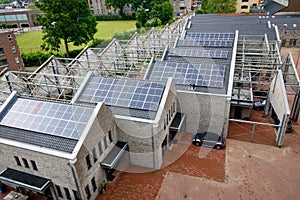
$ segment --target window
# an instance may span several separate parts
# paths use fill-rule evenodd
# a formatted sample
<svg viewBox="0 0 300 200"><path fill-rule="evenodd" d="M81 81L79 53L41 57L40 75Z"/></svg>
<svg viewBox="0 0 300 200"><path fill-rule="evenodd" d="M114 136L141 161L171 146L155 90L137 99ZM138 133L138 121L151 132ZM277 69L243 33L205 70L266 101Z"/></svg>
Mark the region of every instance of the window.
<svg viewBox="0 0 300 200"><path fill-rule="evenodd" d="M175 101L173 104L173 112L174 114L176 110L175 107Z"/></svg>
<svg viewBox="0 0 300 200"><path fill-rule="evenodd" d="M0 56L3 55L5 55L3 48L0 48Z"/></svg>
<svg viewBox="0 0 300 200"><path fill-rule="evenodd" d="M290 39L289 46L296 46L297 42L297 39Z"/></svg>
<svg viewBox="0 0 300 200"><path fill-rule="evenodd" d="M20 63L19 59L16 55L15 60L15 61L18 65Z"/></svg>
<svg viewBox="0 0 300 200"><path fill-rule="evenodd" d="M66 194L66 198L69 200L71 200L70 192L69 192L68 188L64 188L65 194Z"/></svg>
<svg viewBox="0 0 300 200"><path fill-rule="evenodd" d="M111 131L111 129L108 133L110 143L113 142Z"/></svg>
<svg viewBox="0 0 300 200"><path fill-rule="evenodd" d="M28 168L29 168L29 166L28 161L24 158L22 158L22 160L24 164L25 167Z"/></svg>
<svg viewBox="0 0 300 200"><path fill-rule="evenodd" d="M0 60L0 66L6 66L7 64L7 60L5 58L4 60Z"/></svg>
<svg viewBox="0 0 300 200"><path fill-rule="evenodd" d="M34 170L38 171L37 165L36 165L35 161L31 160L30 160L32 167Z"/></svg>
<svg viewBox="0 0 300 200"><path fill-rule="evenodd" d="M12 48L12 52L15 53L16 53L16 49L15 46L10 47Z"/></svg>
<svg viewBox="0 0 300 200"><path fill-rule="evenodd" d="M96 182L95 180L95 177L93 177L91 181L94 193L97 189Z"/></svg>
<svg viewBox="0 0 300 200"><path fill-rule="evenodd" d="M78 191L73 190L73 194L75 198L75 200L80 200Z"/></svg>
<svg viewBox="0 0 300 200"><path fill-rule="evenodd" d="M242 2L249 2L249 0L242 0Z"/></svg>
<svg viewBox="0 0 300 200"><path fill-rule="evenodd" d="M20 66L18 66L18 71L21 72L23 71L23 68Z"/></svg>
<svg viewBox="0 0 300 200"><path fill-rule="evenodd" d="M17 156L14 156L14 158L18 166L22 166L20 160Z"/></svg>
<svg viewBox="0 0 300 200"><path fill-rule="evenodd" d="M55 185L56 190L59 197L63 197L60 187L57 185Z"/></svg>
<svg viewBox="0 0 300 200"><path fill-rule="evenodd" d="M90 156L88 154L86 157L86 162L88 170L89 169L92 167L90 160Z"/></svg>
<svg viewBox="0 0 300 200"><path fill-rule="evenodd" d="M242 4L241 9L248 9L248 6L247 5L243 5Z"/></svg>
<svg viewBox="0 0 300 200"><path fill-rule="evenodd" d="M13 40L12 36L9 34L7 35L9 42L12 42Z"/></svg>
<svg viewBox="0 0 300 200"><path fill-rule="evenodd" d="M101 156L103 152L101 142L101 140L98 144L99 154L99 158Z"/></svg>
<svg viewBox="0 0 300 200"><path fill-rule="evenodd" d="M88 184L85 188L85 192L87 196L87 199L90 199L91 195L89 187L89 186Z"/></svg>
<svg viewBox="0 0 300 200"><path fill-rule="evenodd" d="M107 143L106 136L104 136L103 140L104 138L104 148L106 151L108 144Z"/></svg>
<svg viewBox="0 0 300 200"><path fill-rule="evenodd" d="M97 159L96 150L95 147L92 151L94 164L95 162L96 164Z"/></svg>

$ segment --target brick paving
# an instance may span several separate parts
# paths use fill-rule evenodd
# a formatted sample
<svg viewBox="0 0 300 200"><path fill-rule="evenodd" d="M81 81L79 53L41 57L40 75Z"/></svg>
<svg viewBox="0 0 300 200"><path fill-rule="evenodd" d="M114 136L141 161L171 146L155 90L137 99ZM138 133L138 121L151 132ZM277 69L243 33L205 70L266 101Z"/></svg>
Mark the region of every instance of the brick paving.
<svg viewBox="0 0 300 200"><path fill-rule="evenodd" d="M209 179L220 182L225 181L225 150L217 150L191 145L192 134L183 133L179 133L177 137L178 141L177 144L173 145L171 150L167 151L164 157L163 169L144 173L132 173L135 171L150 170L135 166L129 166L127 170L132 172L122 172L117 176L113 182L109 182L105 193L98 196L97 200L124 200L128 199L135 200L155 200L165 176L168 172L172 172L181 174Z"/></svg>

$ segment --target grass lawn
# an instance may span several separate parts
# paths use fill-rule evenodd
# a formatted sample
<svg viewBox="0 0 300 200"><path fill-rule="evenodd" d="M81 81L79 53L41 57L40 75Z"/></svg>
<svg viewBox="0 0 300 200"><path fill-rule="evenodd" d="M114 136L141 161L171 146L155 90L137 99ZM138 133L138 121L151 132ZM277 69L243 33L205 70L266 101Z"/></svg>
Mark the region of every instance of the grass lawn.
<svg viewBox="0 0 300 200"><path fill-rule="evenodd" d="M115 33L127 31L136 29L135 28L135 21L131 20L132 21L98 21L97 24L97 32L94 36L95 39L108 39L112 37ZM16 36L17 41L20 49L22 50L20 51L26 53L31 52L35 52L39 50L41 51L40 46L42 43L42 32L40 31L30 31L32 32L27 32ZM73 46L72 44L68 44L70 45L70 50L75 49L83 48L85 45L81 46ZM62 49L63 53L65 48L62 44Z"/></svg>

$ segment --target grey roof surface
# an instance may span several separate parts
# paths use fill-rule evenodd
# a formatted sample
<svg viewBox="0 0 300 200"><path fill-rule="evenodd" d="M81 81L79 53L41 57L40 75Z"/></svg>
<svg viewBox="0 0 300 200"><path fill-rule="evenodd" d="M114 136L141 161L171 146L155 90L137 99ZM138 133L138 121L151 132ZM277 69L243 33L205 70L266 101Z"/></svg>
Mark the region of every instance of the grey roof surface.
<svg viewBox="0 0 300 200"><path fill-rule="evenodd" d="M50 179L48 179L38 176L24 172L9 168L8 168L0 174L0 180L2 180L10 182L13 184L17 184L19 186L33 190L39 192L44 192L50 185L52 183ZM16 196L14 199L18 199Z"/></svg>
<svg viewBox="0 0 300 200"><path fill-rule="evenodd" d="M269 40L276 40L276 33L274 28L268 28L268 20L271 18L266 18L266 16L236 16L222 15L210 14L208 15L195 15L191 20L190 18L191 23L191 27L187 28L187 32L194 32L225 33L229 32L233 33L237 30L239 30L239 35L263 35L266 33L268 36Z"/></svg>
<svg viewBox="0 0 300 200"><path fill-rule="evenodd" d="M77 140L68 138L65 138L57 136L41 133L36 132L17 128L0 125L0 138L21 142L46 148L65 152L70 153L72 153L77 143Z"/></svg>

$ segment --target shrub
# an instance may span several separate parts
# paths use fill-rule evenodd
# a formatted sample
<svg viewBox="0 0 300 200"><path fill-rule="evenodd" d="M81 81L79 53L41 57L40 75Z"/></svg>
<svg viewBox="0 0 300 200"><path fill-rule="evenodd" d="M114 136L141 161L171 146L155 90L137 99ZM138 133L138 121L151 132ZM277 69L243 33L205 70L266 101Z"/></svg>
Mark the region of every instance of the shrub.
<svg viewBox="0 0 300 200"><path fill-rule="evenodd" d="M145 27L156 27L157 25L157 18L153 18L153 19L148 20L145 25Z"/></svg>
<svg viewBox="0 0 300 200"><path fill-rule="evenodd" d="M138 21L136 21L136 25L135 23L137 29L141 28L142 26L142 24Z"/></svg>
<svg viewBox="0 0 300 200"><path fill-rule="evenodd" d="M39 66L45 62L51 55L50 53L37 52L33 52L31 53L22 53L21 56L23 60L25 67L33 67Z"/></svg>

